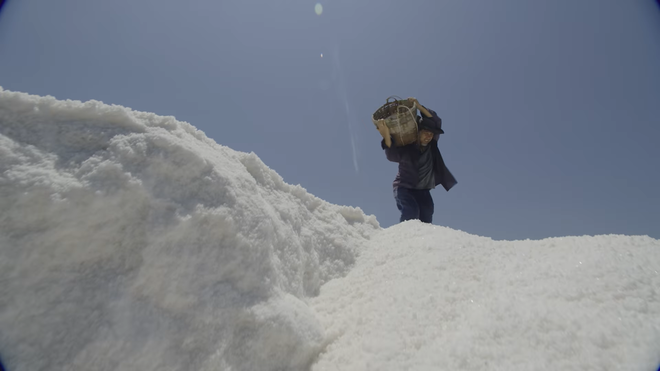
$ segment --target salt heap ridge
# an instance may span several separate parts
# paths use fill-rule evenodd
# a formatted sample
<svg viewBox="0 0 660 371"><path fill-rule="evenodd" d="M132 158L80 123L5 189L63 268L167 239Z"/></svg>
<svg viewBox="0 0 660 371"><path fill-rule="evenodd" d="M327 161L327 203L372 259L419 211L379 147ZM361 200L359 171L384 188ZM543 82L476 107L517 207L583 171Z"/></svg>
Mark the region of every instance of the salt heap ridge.
<svg viewBox="0 0 660 371"><path fill-rule="evenodd" d="M306 369L325 344L324 331L303 298L318 294L321 284L347 273L363 244L380 227L375 217L366 215L358 208L334 205L313 196L300 186L289 185L253 153L240 153L217 143L191 125L172 118L93 101L63 101L0 89L0 326L0 350L9 364L19 364L26 370L58 369L79 370L138 369L143 370Z"/></svg>

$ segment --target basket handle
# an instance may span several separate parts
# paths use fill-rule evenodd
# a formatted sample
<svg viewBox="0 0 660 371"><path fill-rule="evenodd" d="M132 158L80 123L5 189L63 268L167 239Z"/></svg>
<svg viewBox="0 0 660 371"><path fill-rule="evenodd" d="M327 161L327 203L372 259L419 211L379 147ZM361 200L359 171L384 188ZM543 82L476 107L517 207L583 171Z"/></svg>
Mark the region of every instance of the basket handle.
<svg viewBox="0 0 660 371"><path fill-rule="evenodd" d="M392 95L386 99L386 104L388 104L390 103L390 99L392 99L392 102L400 101L404 101L405 100L400 97L395 95ZM413 103L413 107L410 109L414 109L418 108L416 104L417 103ZM396 109L398 113L399 107L400 105L397 104Z"/></svg>
<svg viewBox="0 0 660 371"><path fill-rule="evenodd" d="M386 99L386 103L390 103L390 99L392 99L394 101L404 100L399 97L394 95L391 96Z"/></svg>

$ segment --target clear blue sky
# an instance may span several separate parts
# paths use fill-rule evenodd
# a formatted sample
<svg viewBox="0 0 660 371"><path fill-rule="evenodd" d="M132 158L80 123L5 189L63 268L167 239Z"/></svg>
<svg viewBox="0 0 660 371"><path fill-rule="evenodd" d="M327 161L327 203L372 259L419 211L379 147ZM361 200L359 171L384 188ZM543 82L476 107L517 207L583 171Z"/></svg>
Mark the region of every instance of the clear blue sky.
<svg viewBox="0 0 660 371"><path fill-rule="evenodd" d="M436 205L434 223L497 239L518 239L593 234L645 234L660 239L660 7L655 0L569 0L551 1L503 0L415 0L408 2L385 0L322 0L323 14L315 14L315 1L290 0L222 1L200 0L88 1L8 0L0 13L0 87L61 99L96 100L175 117L191 123L219 143L241 151L253 151L289 183L300 184L315 195L333 203L356 206L377 217L384 228L398 222L399 215L391 191L397 165L386 160L370 116L390 95L413 96L440 114L446 134L439 141L447 165L459 182L449 193L438 187L432 192Z"/></svg>

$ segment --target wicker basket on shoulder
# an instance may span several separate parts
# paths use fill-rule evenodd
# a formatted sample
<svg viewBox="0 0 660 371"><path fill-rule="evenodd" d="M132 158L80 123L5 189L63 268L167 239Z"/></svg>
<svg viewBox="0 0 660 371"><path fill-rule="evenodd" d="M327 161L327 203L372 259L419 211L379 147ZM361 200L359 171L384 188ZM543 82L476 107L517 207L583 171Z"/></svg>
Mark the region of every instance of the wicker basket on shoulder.
<svg viewBox="0 0 660 371"><path fill-rule="evenodd" d="M395 96L387 97L387 102L372 114L372 120L375 126L379 119L384 119L386 124L390 131L390 133L394 139L393 146L404 146L416 142L418 137L418 131L416 119L417 113L417 109L413 103Z"/></svg>

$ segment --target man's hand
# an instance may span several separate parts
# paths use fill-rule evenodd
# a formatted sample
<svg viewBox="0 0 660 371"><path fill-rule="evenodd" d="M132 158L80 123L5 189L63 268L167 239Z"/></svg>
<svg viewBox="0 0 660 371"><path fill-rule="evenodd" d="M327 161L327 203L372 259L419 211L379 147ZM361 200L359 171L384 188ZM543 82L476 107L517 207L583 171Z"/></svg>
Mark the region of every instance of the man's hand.
<svg viewBox="0 0 660 371"><path fill-rule="evenodd" d="M420 104L417 99L413 97L409 97L407 100L412 103L419 108Z"/></svg>
<svg viewBox="0 0 660 371"><path fill-rule="evenodd" d="M388 148L391 147L391 137L389 129L386 124L385 119L381 119L376 122L376 125L377 129L383 138Z"/></svg>
<svg viewBox="0 0 660 371"><path fill-rule="evenodd" d="M416 108L425 116L428 117L432 117L431 113L424 107L422 106L416 98L411 97L407 99L409 100L407 101L414 103Z"/></svg>

